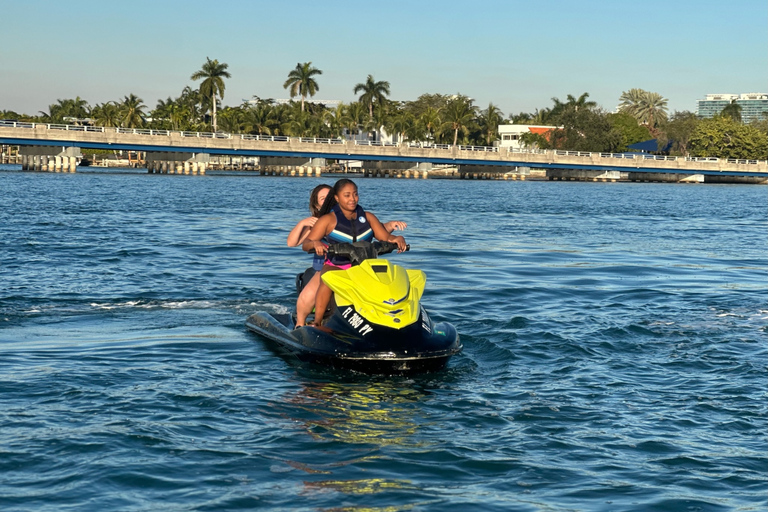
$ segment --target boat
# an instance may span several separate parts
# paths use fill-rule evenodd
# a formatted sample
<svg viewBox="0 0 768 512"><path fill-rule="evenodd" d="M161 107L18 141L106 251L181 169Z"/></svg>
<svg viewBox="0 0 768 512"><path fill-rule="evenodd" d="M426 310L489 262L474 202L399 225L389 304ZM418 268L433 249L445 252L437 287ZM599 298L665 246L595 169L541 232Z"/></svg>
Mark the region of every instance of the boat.
<svg viewBox="0 0 768 512"><path fill-rule="evenodd" d="M295 314L278 314L262 311L251 315L245 323L249 330L276 343L280 351L295 357L302 361L373 374L401 374L436 371L444 368L451 357L461 352L463 346L456 328L448 322L433 322L420 302L426 282L426 275L423 271L407 269L377 257L397 250L397 244L377 241L331 244L328 249L330 256L341 256L350 259L352 268L325 273L322 278L334 293L329 309L320 326L310 325L295 328ZM307 280L300 273L296 280L297 293Z"/></svg>

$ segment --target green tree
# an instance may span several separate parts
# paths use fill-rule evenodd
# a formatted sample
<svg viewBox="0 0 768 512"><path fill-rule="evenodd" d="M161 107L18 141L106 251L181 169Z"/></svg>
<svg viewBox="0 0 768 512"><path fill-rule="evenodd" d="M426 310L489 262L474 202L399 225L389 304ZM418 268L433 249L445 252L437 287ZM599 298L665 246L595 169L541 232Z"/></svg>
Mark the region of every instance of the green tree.
<svg viewBox="0 0 768 512"><path fill-rule="evenodd" d="M628 113L637 119L639 123L645 125L654 136L659 135L658 126L667 119L667 106L668 100L657 93L647 91L640 89L631 89L622 93L620 97L619 111Z"/></svg>
<svg viewBox="0 0 768 512"><path fill-rule="evenodd" d="M255 133L259 135L273 135L273 131L278 124L278 122L274 108L266 102L259 101L256 105L247 110L244 117L245 130L251 133Z"/></svg>
<svg viewBox="0 0 768 512"><path fill-rule="evenodd" d="M223 109L220 114L221 126L224 132L229 133L242 133L244 130L245 122L243 109L239 107L228 107Z"/></svg>
<svg viewBox="0 0 768 512"><path fill-rule="evenodd" d="M690 138L690 146L692 155L696 156L741 159L768 159L768 138L761 130L751 125L745 125L727 116L717 116L713 118L701 120L697 125Z"/></svg>
<svg viewBox="0 0 768 512"><path fill-rule="evenodd" d="M231 74L227 70L229 64L223 63L219 63L217 59L212 60L206 56L206 60L201 69L191 75L191 80L197 81L202 79L200 87L200 94L209 100L211 106L213 131L217 132L217 96L223 100L225 87L224 78L231 78Z"/></svg>
<svg viewBox="0 0 768 512"><path fill-rule="evenodd" d="M359 133L361 127L365 125L367 114L365 107L361 102L352 102L346 109L344 120L344 126L348 131L348 133L352 139Z"/></svg>
<svg viewBox="0 0 768 512"><path fill-rule="evenodd" d="M335 108L326 110L322 112L322 121L325 126L324 132L326 132L330 138L337 138L341 136L343 132L346 112L346 105L341 101Z"/></svg>
<svg viewBox="0 0 768 512"><path fill-rule="evenodd" d="M91 115L96 126L109 127L116 127L120 125L121 117L119 107L115 102L110 101L102 104L97 104L92 110Z"/></svg>
<svg viewBox="0 0 768 512"><path fill-rule="evenodd" d="M20 115L14 111L8 110L0 110L0 119L7 120L19 120L23 117L25 117L26 116Z"/></svg>
<svg viewBox="0 0 768 512"><path fill-rule="evenodd" d="M390 117L387 127L387 130L398 136L398 141L401 142L411 138L414 134L416 121L412 113L404 110L399 110Z"/></svg>
<svg viewBox="0 0 768 512"><path fill-rule="evenodd" d="M623 139L621 132L612 125L605 113L596 109L566 109L560 117L561 129L553 130L548 140L544 138L539 141L541 147L546 149L550 148L567 150L591 152L617 152L621 147Z"/></svg>
<svg viewBox="0 0 768 512"><path fill-rule="evenodd" d="M147 107L143 104L143 100L132 93L125 97L119 105L119 110L120 126L128 128L139 128L143 126L145 121L144 109Z"/></svg>
<svg viewBox="0 0 768 512"><path fill-rule="evenodd" d="M430 141L436 140L437 131L439 130L441 122L439 109L435 108L431 106L427 106L426 108L417 119L417 123L421 127L421 131L426 135L426 139Z"/></svg>
<svg viewBox="0 0 768 512"><path fill-rule="evenodd" d="M416 99L416 100L405 102L403 106L404 109L410 112L418 119L428 110L439 111L445 108L445 107L451 99L451 96L436 94L423 94Z"/></svg>
<svg viewBox="0 0 768 512"><path fill-rule="evenodd" d="M385 96L390 95L390 85L388 81L375 81L372 75L369 74L365 82L354 85L354 94L362 93L358 101L362 104L368 107L369 117L373 120L373 110L374 104L382 106L386 100Z"/></svg>
<svg viewBox="0 0 768 512"><path fill-rule="evenodd" d="M190 119L190 125L192 120L197 121L201 120L202 113L199 107L206 103L207 101L200 93L199 89L193 89L189 86L185 86L176 102L177 103L188 110Z"/></svg>
<svg viewBox="0 0 768 512"><path fill-rule="evenodd" d="M688 155L690 139L697 126L700 121L694 113L687 111L678 112L676 111L670 118L664 127L664 136L662 142L665 144L671 140L673 145L670 149L670 153L686 156Z"/></svg>
<svg viewBox="0 0 768 512"><path fill-rule="evenodd" d="M41 112L44 119L50 123L64 123L66 118L71 118L66 121L75 120L75 123L79 123L79 120L86 118L90 115L90 109L86 101L77 96L75 99L58 99L56 104L49 105L49 113Z"/></svg>
<svg viewBox="0 0 768 512"><path fill-rule="evenodd" d="M629 145L644 141L652 138L650 133L646 126L641 126L633 116L625 112L621 112L614 114L607 114L607 118L610 123L622 136L622 140L618 152L627 151Z"/></svg>
<svg viewBox="0 0 768 512"><path fill-rule="evenodd" d="M289 72L288 77L283 86L286 89L290 88L289 91L290 97L301 96L301 110L303 113L306 96L312 97L319 89L317 82L313 77L322 74L322 71L313 67L311 62L306 62L302 64L297 62L296 68Z"/></svg>
<svg viewBox="0 0 768 512"><path fill-rule="evenodd" d="M443 133L453 132L453 145L456 145L458 141L458 133L460 132L466 136L474 122L476 114L476 107L472 105L472 101L467 97L459 95L449 102L441 116L443 121L439 131Z"/></svg>
<svg viewBox="0 0 768 512"><path fill-rule="evenodd" d="M727 116L733 119L738 122L742 122L742 106L734 101L733 99L730 104L723 108L723 109L720 113L721 116Z"/></svg>
<svg viewBox="0 0 768 512"><path fill-rule="evenodd" d="M293 113L287 127L287 134L291 136L302 137L317 137L321 131L321 127L322 121L316 116L308 112L299 110L297 108L297 111Z"/></svg>
<svg viewBox="0 0 768 512"><path fill-rule="evenodd" d="M498 126L503 120L503 114L496 106L491 103L490 102L488 107L480 112L479 123L481 131L482 142L487 146L491 146L494 141L498 139Z"/></svg>
<svg viewBox="0 0 768 512"><path fill-rule="evenodd" d="M567 95L566 102L561 102L558 98L554 97L552 99L554 105L552 109L548 111L543 111L542 114L546 114L546 118L541 120L548 123L551 122L558 123L559 118L568 110L573 110L577 111L587 109L593 109L598 105L593 101L588 101L589 93L585 92L577 98L570 94Z"/></svg>

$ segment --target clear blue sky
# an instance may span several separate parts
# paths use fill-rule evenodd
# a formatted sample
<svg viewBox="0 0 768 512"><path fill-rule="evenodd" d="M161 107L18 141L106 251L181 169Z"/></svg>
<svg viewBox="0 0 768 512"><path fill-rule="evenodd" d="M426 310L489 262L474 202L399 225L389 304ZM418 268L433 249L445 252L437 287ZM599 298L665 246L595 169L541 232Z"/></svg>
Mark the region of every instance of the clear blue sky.
<svg viewBox="0 0 768 512"><path fill-rule="evenodd" d="M391 83L391 100L412 100L424 93L460 93L473 97L482 108L492 101L506 114L552 106L551 98L586 92L603 107L613 111L623 90L640 88L660 93L669 100L669 110L695 110L696 100L708 93L768 92L768 3L764 0L631 2L602 0L571 1L551 0L422 1L258 0L0 0L0 108L33 114L62 98L82 97L92 105L135 93L152 109L159 99L178 96L185 85L197 86L189 78L209 57L227 63L233 78L226 81L224 105L236 105L254 95L264 98L288 98L282 86L289 71L299 62L310 61L321 70L317 99L354 100L353 87L369 74Z"/></svg>

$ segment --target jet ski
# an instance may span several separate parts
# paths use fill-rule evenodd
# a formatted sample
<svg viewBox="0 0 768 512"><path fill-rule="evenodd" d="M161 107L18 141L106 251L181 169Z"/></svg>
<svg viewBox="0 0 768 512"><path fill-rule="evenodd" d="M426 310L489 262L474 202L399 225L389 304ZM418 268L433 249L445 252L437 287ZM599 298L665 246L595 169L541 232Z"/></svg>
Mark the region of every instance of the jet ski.
<svg viewBox="0 0 768 512"><path fill-rule="evenodd" d="M276 342L279 348L303 361L374 374L400 374L441 370L451 357L461 351L463 347L455 327L449 323L432 321L420 303L426 282L426 274L420 270L407 270L377 256L397 251L397 244L386 242L356 242L332 244L328 247L329 255L346 257L352 262L352 268L324 273L322 280L335 292L321 326L307 325L295 329L295 315L258 312L247 318L246 325L250 331ZM297 277L297 293L306 281L300 273Z"/></svg>

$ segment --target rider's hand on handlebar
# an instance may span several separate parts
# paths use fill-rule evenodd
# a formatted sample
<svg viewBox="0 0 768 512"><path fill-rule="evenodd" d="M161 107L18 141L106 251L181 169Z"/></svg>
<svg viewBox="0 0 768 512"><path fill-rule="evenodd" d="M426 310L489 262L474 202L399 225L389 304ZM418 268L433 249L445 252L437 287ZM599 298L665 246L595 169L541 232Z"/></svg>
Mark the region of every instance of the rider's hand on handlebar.
<svg viewBox="0 0 768 512"><path fill-rule="evenodd" d="M319 241L313 241L313 245L314 251L318 256L322 256L326 254L327 250L327 246L321 242Z"/></svg>
<svg viewBox="0 0 768 512"><path fill-rule="evenodd" d="M400 236L394 236L396 237L391 237L388 241L392 243L396 243L398 247L398 253L400 253L406 251L406 243L404 237Z"/></svg>

